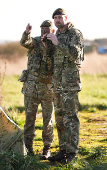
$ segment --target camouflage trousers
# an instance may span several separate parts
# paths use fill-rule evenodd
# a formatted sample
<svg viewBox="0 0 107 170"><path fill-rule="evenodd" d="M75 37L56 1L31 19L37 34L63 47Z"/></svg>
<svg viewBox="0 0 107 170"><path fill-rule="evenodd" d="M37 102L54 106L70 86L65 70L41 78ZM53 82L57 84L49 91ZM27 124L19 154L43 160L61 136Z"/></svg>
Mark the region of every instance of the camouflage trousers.
<svg viewBox="0 0 107 170"><path fill-rule="evenodd" d="M46 145L51 146L53 139L53 106L53 97L52 90L51 90L47 88L47 84L42 84L42 88L44 85L44 88L40 91L41 90L37 91L35 90L34 94L33 94L29 96L25 94L24 95L24 100L25 108L26 118L24 128L24 137L25 145L29 147L30 146L31 148L33 144L33 140L35 136L35 124L36 116L38 108L38 106L40 103L42 108L43 124L43 128L42 135L44 146ZM41 83L36 86L40 86L37 88L40 88Z"/></svg>
<svg viewBox="0 0 107 170"><path fill-rule="evenodd" d="M77 153L78 151L79 133L79 126L78 109L79 103L78 96L78 92L75 92L57 93L55 91L54 96L54 101L55 113L55 117L57 129L59 142L59 146L60 150L66 150L67 153Z"/></svg>

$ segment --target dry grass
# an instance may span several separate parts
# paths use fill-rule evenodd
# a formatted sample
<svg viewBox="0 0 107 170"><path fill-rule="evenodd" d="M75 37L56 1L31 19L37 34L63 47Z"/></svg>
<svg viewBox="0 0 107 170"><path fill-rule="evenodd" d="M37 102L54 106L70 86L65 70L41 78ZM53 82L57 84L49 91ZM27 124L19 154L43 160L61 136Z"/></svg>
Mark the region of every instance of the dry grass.
<svg viewBox="0 0 107 170"><path fill-rule="evenodd" d="M85 54L85 59L82 64L81 73L82 74L98 74L96 73L100 74L104 74L107 73L107 54L98 54L95 50L93 53ZM6 58L4 58L0 56L0 63L1 69L4 69L4 63L6 62L7 67L6 71L6 75L20 75L23 69L26 69L27 65L27 59L26 55L22 57L15 56L13 60L13 56L10 60Z"/></svg>
<svg viewBox="0 0 107 170"><path fill-rule="evenodd" d="M5 58L3 59L0 58L0 59L1 73L3 71L4 67L4 65L5 61L7 66L6 71L6 75L20 75L23 69L26 69L27 65L27 58L25 55L24 57L15 59L16 60L9 60Z"/></svg>
<svg viewBox="0 0 107 170"><path fill-rule="evenodd" d="M83 62L81 70L81 74L88 74L86 73L91 74L98 74L96 73L100 74L104 74L107 73L107 54L98 54L95 50L94 52L87 54L85 54L85 60Z"/></svg>

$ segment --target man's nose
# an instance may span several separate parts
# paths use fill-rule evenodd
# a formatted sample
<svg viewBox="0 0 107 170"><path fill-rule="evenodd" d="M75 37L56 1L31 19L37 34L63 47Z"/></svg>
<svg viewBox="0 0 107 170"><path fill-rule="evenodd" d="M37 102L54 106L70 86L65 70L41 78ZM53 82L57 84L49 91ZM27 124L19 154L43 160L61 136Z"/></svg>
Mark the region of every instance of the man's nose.
<svg viewBox="0 0 107 170"><path fill-rule="evenodd" d="M43 35L45 32L45 30L42 30Z"/></svg>
<svg viewBox="0 0 107 170"><path fill-rule="evenodd" d="M56 18L56 22L59 22L59 18Z"/></svg>
<svg viewBox="0 0 107 170"><path fill-rule="evenodd" d="M47 30L43 30L43 34L47 33Z"/></svg>

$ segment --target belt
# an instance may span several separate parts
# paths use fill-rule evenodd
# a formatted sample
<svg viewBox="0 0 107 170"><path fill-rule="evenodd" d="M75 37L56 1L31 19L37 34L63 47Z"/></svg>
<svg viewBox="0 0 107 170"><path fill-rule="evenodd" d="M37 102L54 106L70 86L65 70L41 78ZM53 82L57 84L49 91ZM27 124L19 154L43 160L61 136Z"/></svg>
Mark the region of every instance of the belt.
<svg viewBox="0 0 107 170"><path fill-rule="evenodd" d="M51 84L52 82L52 78L37 78L36 81L42 83L47 84Z"/></svg>
<svg viewBox="0 0 107 170"><path fill-rule="evenodd" d="M30 74L33 75L35 81L38 82L46 84L51 84L52 82L52 77L51 76L47 77L43 76L45 77L39 77L39 74L38 73L29 71Z"/></svg>

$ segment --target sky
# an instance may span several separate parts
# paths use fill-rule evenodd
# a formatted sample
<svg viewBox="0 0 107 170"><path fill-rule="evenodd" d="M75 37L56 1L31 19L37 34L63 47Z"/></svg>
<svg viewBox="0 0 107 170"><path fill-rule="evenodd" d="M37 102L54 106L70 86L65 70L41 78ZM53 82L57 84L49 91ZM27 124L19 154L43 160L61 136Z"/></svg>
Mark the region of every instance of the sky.
<svg viewBox="0 0 107 170"><path fill-rule="evenodd" d="M20 41L22 34L25 30L28 23L32 24L32 30L31 35L32 37L39 36L40 34L40 26L43 21L48 19L52 21L54 23L52 16L53 12L58 8L63 8L65 9L68 16L68 21L72 22L74 24L75 28L80 29L83 34L84 39L95 40L93 39L103 38L107 38L107 18L106 20L107 12L107 0L52 0L54 1L48 0L0 0L0 8L1 6L0 13L0 42L3 41Z"/></svg>

